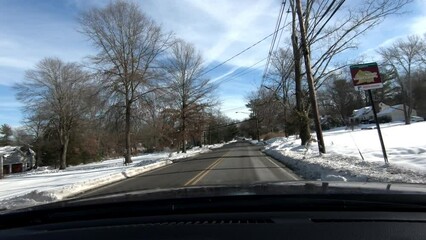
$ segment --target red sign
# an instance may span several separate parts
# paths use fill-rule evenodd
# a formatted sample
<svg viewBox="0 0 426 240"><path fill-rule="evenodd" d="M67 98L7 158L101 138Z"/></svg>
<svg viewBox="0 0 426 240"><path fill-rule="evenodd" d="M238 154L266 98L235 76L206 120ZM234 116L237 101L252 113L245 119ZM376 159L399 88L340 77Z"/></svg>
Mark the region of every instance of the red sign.
<svg viewBox="0 0 426 240"><path fill-rule="evenodd" d="M351 65L350 68L353 83L356 88L366 90L380 88L384 87L383 86L380 76L379 70L377 64L377 63L372 62L374 63L368 63L355 65Z"/></svg>

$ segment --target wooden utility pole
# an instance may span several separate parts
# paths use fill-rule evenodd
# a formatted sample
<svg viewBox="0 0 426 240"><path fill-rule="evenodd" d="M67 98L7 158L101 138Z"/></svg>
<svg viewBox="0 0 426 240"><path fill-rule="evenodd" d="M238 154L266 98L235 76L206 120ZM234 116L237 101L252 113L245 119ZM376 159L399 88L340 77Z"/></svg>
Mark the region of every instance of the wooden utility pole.
<svg viewBox="0 0 426 240"><path fill-rule="evenodd" d="M299 21L300 26L301 38L303 52L305 64L307 78L309 89L310 100L311 102L317 138L319 151L321 153L326 153L326 151L322 133L322 130L320 120L318 107L316 98L316 94L314 85L314 81L311 69L310 54L306 38L306 32L301 7L301 0L296 0L296 9Z"/></svg>
<svg viewBox="0 0 426 240"><path fill-rule="evenodd" d="M2 179L4 175L3 170L3 159L4 161L3 155L0 155L0 179Z"/></svg>

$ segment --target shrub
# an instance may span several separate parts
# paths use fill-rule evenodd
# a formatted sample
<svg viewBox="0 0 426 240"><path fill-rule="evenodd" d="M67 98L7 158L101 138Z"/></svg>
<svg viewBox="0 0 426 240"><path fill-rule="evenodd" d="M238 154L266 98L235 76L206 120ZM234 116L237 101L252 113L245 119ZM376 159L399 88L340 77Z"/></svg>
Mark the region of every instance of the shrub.
<svg viewBox="0 0 426 240"><path fill-rule="evenodd" d="M378 117L379 124L380 123L388 123L392 121L392 118L389 116L387 115L382 116Z"/></svg>
<svg viewBox="0 0 426 240"><path fill-rule="evenodd" d="M269 132L269 133L262 135L261 138L265 141L273 138L280 137L285 137L285 133L281 132Z"/></svg>

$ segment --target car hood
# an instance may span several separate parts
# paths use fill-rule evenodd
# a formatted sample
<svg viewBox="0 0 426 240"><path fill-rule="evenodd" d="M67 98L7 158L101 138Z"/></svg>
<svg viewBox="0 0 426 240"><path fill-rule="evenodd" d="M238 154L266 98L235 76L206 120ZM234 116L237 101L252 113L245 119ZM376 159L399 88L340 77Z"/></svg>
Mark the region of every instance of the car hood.
<svg viewBox="0 0 426 240"><path fill-rule="evenodd" d="M342 182L308 181L294 181L292 182L276 182L260 183L245 185L213 185L155 189L143 190L104 195L82 198L78 196L70 199L42 205L21 209L24 211L37 209L54 208L113 203L122 202L132 202L177 199L211 198L216 197L249 196L286 196L319 195L374 195L426 195L426 185L418 184L384 183L360 182Z"/></svg>

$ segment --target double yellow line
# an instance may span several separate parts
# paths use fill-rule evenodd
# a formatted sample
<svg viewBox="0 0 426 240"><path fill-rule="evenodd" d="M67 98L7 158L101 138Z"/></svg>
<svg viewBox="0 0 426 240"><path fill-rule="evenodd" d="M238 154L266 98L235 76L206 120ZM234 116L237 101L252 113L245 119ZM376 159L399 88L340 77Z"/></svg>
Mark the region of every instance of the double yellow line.
<svg viewBox="0 0 426 240"><path fill-rule="evenodd" d="M223 155L222 157L218 159L215 161L205 169L199 173L194 177L192 178L184 184L184 186L193 185L197 184L200 180L204 178L212 169L218 165L224 160Z"/></svg>

